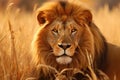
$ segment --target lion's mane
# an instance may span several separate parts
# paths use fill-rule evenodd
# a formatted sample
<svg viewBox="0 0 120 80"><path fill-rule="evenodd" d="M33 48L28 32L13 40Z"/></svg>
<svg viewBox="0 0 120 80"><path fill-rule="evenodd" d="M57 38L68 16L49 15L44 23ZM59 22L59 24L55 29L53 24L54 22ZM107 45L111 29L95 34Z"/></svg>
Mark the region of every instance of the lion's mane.
<svg viewBox="0 0 120 80"><path fill-rule="evenodd" d="M68 65L60 65L56 62L55 57L52 53L50 56L49 54L51 51L51 46L49 45L47 40L46 37L50 35L48 34L47 34L49 29L48 25L51 23L59 16L59 17L65 14L69 16L69 15L72 16L75 21L80 25L88 26L89 32L92 34L90 35L85 34L83 38L85 39L83 40L89 39L89 37L93 37L93 38L88 44L92 44L92 48L91 46L88 46L88 55L91 56L92 63L91 64L95 67L93 68L98 68L102 69L104 66L103 62L105 62L105 58L107 51L106 41L101 33L97 27L93 22L92 19L92 15L90 11L83 6L79 4L79 5L74 3L66 2L62 2L57 1L59 2L50 2L45 4L41 7L39 8L37 12L38 12L37 19L40 25L40 27L38 31L36 33L33 42L32 46L33 48L33 56L34 62L36 65L41 64L49 65L56 68L58 70L60 70L67 67L68 68L80 68L80 69L89 65L88 62L85 57L87 56L81 56L86 53L86 50L84 50L83 49L82 54L81 53L74 56L73 55L74 62ZM66 17L63 17L63 23L66 19ZM83 45L78 45L81 46L84 48L84 45L87 45L87 44L83 44ZM79 48L78 49L78 51L81 51Z"/></svg>

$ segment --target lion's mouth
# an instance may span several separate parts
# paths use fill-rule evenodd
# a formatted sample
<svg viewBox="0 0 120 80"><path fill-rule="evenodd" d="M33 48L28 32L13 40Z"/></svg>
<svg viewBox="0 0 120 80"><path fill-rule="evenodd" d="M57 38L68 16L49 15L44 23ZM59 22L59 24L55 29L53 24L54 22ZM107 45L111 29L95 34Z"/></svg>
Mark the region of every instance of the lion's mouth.
<svg viewBox="0 0 120 80"><path fill-rule="evenodd" d="M60 56L56 57L56 61L60 64L68 64L72 62L72 57L65 55Z"/></svg>

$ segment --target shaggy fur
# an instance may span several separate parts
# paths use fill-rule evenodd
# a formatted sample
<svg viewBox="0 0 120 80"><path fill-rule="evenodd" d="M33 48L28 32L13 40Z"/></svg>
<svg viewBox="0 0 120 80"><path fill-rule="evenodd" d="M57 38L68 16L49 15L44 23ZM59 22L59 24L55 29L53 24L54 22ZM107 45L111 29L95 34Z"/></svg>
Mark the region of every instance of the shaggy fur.
<svg viewBox="0 0 120 80"><path fill-rule="evenodd" d="M74 3L67 2L63 2L59 1L61 2L50 2L43 5L38 11L37 19L40 25L40 27L38 31L36 33L34 38L32 48L33 46L33 63L37 64L35 65L43 64L51 66L60 71L65 68L76 68L81 69L79 70L86 69L89 65L93 65L92 66L94 71L97 69L103 69L105 61L107 50L106 42L104 38L99 30L93 22L92 19L92 15L90 11L86 8L85 7ZM61 48L58 47L58 43L61 43L62 40L65 43L70 43L71 46L69 50L68 48L68 54L66 51L65 57L63 57L59 59L58 57L61 57ZM87 58L87 55L90 56L90 64ZM62 33L58 34L59 30L58 32L56 29L61 30L61 32ZM58 35L62 37L63 38L58 38ZM68 30L74 31L71 33L69 31ZM75 31L72 28L76 28L74 29L78 31ZM65 32L62 30L66 30ZM55 29L52 28L54 28L55 25ZM63 35L65 36L63 37L62 35ZM73 27L68 27L71 26ZM56 36L57 34L57 38ZM58 59L58 63L57 61Z"/></svg>

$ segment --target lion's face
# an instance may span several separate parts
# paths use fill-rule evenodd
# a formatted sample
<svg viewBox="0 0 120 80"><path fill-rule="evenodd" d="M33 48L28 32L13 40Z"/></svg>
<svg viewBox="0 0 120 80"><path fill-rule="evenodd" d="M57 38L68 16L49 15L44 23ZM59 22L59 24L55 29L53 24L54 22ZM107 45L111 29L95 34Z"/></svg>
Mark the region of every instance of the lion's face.
<svg viewBox="0 0 120 80"><path fill-rule="evenodd" d="M46 4L45 6L41 7L38 11L37 19L39 23L41 26L37 33L36 34L33 43L35 61L38 63L40 63L53 66L54 67L59 70L65 68L65 67L69 67L82 68L88 66L89 64L88 55L90 58L91 63L92 65L95 59L94 56L99 56L101 52L104 52L101 50L104 50L104 42L100 32L99 31L93 23L92 20L92 15L90 11L82 7L71 3L65 2L56 2L54 3Z"/></svg>
<svg viewBox="0 0 120 80"><path fill-rule="evenodd" d="M83 29L81 25L80 27L73 19L69 19L64 22L61 20L54 21L50 26L49 30L48 31L48 36L47 38L48 42L50 45L52 49L53 53L56 57L56 61L60 64L67 64L72 62L72 58L75 54L77 52L77 48L80 40L81 35L82 35L84 27Z"/></svg>

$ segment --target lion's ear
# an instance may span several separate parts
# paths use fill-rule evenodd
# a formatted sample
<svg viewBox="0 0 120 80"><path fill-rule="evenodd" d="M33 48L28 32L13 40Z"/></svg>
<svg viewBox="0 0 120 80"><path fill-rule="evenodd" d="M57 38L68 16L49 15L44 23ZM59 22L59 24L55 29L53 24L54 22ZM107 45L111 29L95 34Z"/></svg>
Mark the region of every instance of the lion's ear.
<svg viewBox="0 0 120 80"><path fill-rule="evenodd" d="M78 12L76 16L75 14L75 19L79 24L84 23L90 24L92 21L92 15L90 11L88 10L85 10Z"/></svg>
<svg viewBox="0 0 120 80"><path fill-rule="evenodd" d="M40 11L37 16L37 21L38 19L39 24L44 24L46 22L46 18L44 12L42 11Z"/></svg>
<svg viewBox="0 0 120 80"><path fill-rule="evenodd" d="M50 23L53 19L52 20L52 16L49 12L45 11L39 11L38 16L37 14L37 19L40 25L41 24L45 24L46 22Z"/></svg>
<svg viewBox="0 0 120 80"><path fill-rule="evenodd" d="M89 25L92 21L92 14L89 10L85 10L83 11L84 21L86 21Z"/></svg>

